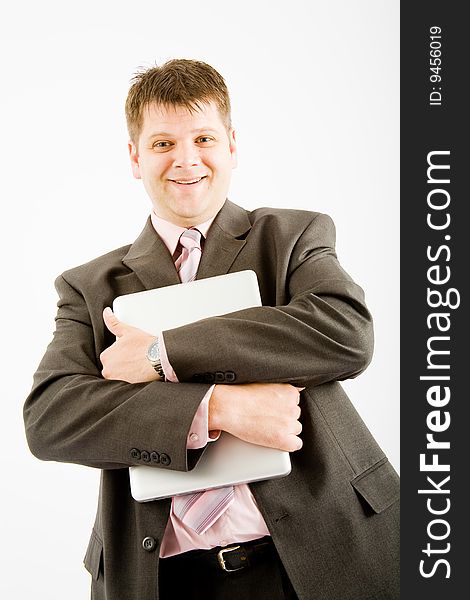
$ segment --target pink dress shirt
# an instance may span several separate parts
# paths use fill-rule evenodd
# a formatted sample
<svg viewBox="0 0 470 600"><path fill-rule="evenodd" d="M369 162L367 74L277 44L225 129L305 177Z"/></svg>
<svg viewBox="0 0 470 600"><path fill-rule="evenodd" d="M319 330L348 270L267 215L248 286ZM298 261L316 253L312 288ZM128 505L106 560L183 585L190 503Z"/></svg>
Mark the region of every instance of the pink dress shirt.
<svg viewBox="0 0 470 600"><path fill-rule="evenodd" d="M224 546L237 542L243 542L259 538L269 534L266 524L247 485L235 486L235 498L232 504L204 534L200 535L190 528L184 525L171 511L160 549L160 557L163 558L196 549L208 549L219 546ZM208 433L208 405L214 386L211 387L202 400L191 425L187 440L187 449L194 449L203 448L209 441L216 441L219 435L215 432ZM154 228L167 247L175 261L179 238L185 229L161 218L152 211L151 220ZM166 351L163 337L160 333L159 338L161 354L161 360L166 379L171 382L178 382L176 375L170 364ZM215 217L195 227L207 238L208 231Z"/></svg>

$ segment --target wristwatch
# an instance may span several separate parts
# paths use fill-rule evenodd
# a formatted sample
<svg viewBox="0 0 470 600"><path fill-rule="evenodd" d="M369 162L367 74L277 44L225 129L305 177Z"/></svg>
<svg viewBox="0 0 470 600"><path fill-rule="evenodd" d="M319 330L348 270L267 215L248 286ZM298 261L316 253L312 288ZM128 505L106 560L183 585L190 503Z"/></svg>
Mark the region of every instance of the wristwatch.
<svg viewBox="0 0 470 600"><path fill-rule="evenodd" d="M147 358L152 366L161 378L165 382L165 375L161 364L159 342L157 337L154 342L151 343L147 351Z"/></svg>

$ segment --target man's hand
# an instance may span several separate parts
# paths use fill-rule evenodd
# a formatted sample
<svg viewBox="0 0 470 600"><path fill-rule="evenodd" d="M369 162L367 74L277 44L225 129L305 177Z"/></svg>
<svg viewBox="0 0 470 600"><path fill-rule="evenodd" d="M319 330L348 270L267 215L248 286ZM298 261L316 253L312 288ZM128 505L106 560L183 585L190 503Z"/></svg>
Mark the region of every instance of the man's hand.
<svg viewBox="0 0 470 600"><path fill-rule="evenodd" d="M301 388L297 388L289 384L257 383L250 384L224 385L216 385L209 401L209 430L224 430L245 441L291 452L302 448L302 440L298 437L302 429L299 419L301 411L299 405Z"/></svg>
<svg viewBox="0 0 470 600"><path fill-rule="evenodd" d="M103 365L102 375L105 379L125 381L129 383L147 382L161 379L146 357L147 351L155 336L121 322L108 306L103 312L103 318L108 330L118 338L111 346L101 353L100 358Z"/></svg>

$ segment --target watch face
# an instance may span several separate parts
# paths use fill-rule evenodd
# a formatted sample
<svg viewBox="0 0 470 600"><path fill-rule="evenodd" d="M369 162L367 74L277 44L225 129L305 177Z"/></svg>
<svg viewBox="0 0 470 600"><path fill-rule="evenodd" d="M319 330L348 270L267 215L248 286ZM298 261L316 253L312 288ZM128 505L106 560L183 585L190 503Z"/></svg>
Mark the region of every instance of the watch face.
<svg viewBox="0 0 470 600"><path fill-rule="evenodd" d="M151 344L148 350L147 356L150 361L155 361L159 360L160 356L158 344L157 340Z"/></svg>

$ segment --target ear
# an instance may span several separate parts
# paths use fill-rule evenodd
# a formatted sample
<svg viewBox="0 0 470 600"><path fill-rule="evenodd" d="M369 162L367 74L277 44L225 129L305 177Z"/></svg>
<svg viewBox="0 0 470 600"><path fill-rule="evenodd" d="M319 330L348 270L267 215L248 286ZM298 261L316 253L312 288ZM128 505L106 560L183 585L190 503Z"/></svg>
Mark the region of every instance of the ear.
<svg viewBox="0 0 470 600"><path fill-rule="evenodd" d="M140 167L138 150L135 144L130 140L128 143L128 149L131 163L131 167L133 175L136 179L141 179Z"/></svg>
<svg viewBox="0 0 470 600"><path fill-rule="evenodd" d="M228 135L229 135L229 146L231 155L232 169L236 168L238 163L237 162L237 155L236 138L235 129L231 128Z"/></svg>

